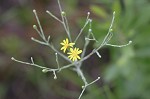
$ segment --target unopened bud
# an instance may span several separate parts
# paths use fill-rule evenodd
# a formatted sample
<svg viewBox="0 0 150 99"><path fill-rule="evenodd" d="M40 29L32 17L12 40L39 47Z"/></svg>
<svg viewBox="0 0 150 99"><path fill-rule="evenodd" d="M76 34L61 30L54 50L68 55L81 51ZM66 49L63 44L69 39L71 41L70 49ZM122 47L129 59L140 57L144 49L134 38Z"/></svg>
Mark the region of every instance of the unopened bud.
<svg viewBox="0 0 150 99"><path fill-rule="evenodd" d="M14 57L11 57L11 60L14 60Z"/></svg>
<svg viewBox="0 0 150 99"><path fill-rule="evenodd" d="M57 76L54 76L55 81L57 78Z"/></svg>
<svg viewBox="0 0 150 99"><path fill-rule="evenodd" d="M35 25L32 26L34 27L32 28L37 29L37 26Z"/></svg>
<svg viewBox="0 0 150 99"><path fill-rule="evenodd" d="M86 86L82 86L82 90L84 87Z"/></svg>
<svg viewBox="0 0 150 99"><path fill-rule="evenodd" d="M34 8L33 12L35 13L36 11Z"/></svg>
<svg viewBox="0 0 150 99"><path fill-rule="evenodd" d="M61 13L62 16L66 16L66 14L63 10Z"/></svg>
<svg viewBox="0 0 150 99"><path fill-rule="evenodd" d="M129 41L129 43L132 43L132 41Z"/></svg>
<svg viewBox="0 0 150 99"><path fill-rule="evenodd" d="M89 22L92 22L92 19L89 19Z"/></svg>
<svg viewBox="0 0 150 99"><path fill-rule="evenodd" d="M92 29L89 29L89 32L92 32Z"/></svg>
<svg viewBox="0 0 150 99"><path fill-rule="evenodd" d="M110 29L110 32L114 31L112 30L114 29Z"/></svg>
<svg viewBox="0 0 150 99"><path fill-rule="evenodd" d="M49 71L47 69L43 69L42 71L43 73L47 73Z"/></svg>

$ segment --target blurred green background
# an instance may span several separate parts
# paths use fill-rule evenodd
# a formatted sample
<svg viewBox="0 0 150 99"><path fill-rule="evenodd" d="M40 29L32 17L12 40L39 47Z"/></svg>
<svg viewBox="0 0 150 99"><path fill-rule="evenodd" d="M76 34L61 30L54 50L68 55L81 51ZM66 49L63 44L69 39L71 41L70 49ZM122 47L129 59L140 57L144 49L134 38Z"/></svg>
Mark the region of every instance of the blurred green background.
<svg viewBox="0 0 150 99"><path fill-rule="evenodd" d="M130 39L134 42L130 45L123 48L118 48L110 47L106 46L99 51L103 58L99 59L95 54L84 63L82 68L84 73L87 78L88 82L93 80L100 76L101 78L98 82L90 86L83 95L82 99L150 99L150 27L150 0L60 0L63 8L66 12L69 20L69 25L71 28L72 36L74 37L78 34L80 29L84 24L87 12L90 11L92 16L90 16L93 20L92 26L94 34L99 43L91 42L88 47L87 52L88 54L95 47L101 43L107 32L111 21L113 10L116 14L115 22L113 27L114 31L114 35L110 43L115 44L126 44ZM58 6L56 0L0 0L0 99L77 99L81 91L81 87L83 83L76 73L69 69L61 72L57 74L58 78L57 80L53 80L53 74L49 73L45 74L41 72L41 69L17 63L11 60L12 56L18 59L30 62L30 57L32 56L36 63L49 67L55 68L56 63L54 58L55 56L54 52L50 49L34 42L29 38L34 37L40 39L36 32L32 28L33 24L37 24L34 16L32 12L33 9L36 9L40 19L42 25L46 35L51 35L51 40L58 49L60 48L59 42L61 42L66 36L63 27L56 21L48 15L45 11L49 10L55 14L56 16L60 17ZM84 41L84 35L81 36L78 42L78 45L81 49ZM68 63L60 58L61 66ZM85 29L84 34L88 33Z"/></svg>

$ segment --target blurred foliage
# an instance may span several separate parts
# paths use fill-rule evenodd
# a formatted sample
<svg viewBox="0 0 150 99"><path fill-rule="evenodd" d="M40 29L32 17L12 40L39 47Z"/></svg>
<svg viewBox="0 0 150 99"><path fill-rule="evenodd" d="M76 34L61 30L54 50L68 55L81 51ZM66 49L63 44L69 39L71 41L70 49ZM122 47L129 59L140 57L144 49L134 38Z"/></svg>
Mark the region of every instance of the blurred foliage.
<svg viewBox="0 0 150 99"><path fill-rule="evenodd" d="M105 82L110 83L109 87L110 86L114 88L113 89L112 93L117 97L114 98L123 99L149 99L150 97L149 95L150 91L150 80L148 79L150 76L150 72L149 74L150 67L149 66L150 62L149 62L145 60L150 60L150 54L149 56L150 47L149 49L150 40L148 34L149 36L150 26L150 13L148 13L150 10L150 2L147 0L138 0L136 1L132 0L128 0L122 1L116 0L110 5L111 10L108 12L111 12L116 11L116 15L114 29L114 39L109 43L121 44L126 43L130 40L134 41L131 45L124 48L119 49L115 48L109 48L109 49L111 53L111 60L108 65L110 65L102 72L104 72L104 76ZM97 38L101 40L104 36L103 37L103 33L107 33L108 28L108 24L110 24L110 20L106 20L105 16L104 11L101 7L97 8L97 6L93 7L92 5L91 9L94 13L98 13L98 14L95 15L102 17L104 20L104 22L98 22L100 23L94 22L96 23L92 25L99 27L94 29L94 32ZM98 9L102 9L100 11L102 15L96 11L98 11ZM108 16L112 16L111 14Z"/></svg>
<svg viewBox="0 0 150 99"><path fill-rule="evenodd" d="M92 26L94 35L99 42L97 43L91 42L88 47L87 54L91 51L93 47L96 47L100 44L107 33L111 20L113 11L117 12L116 13L115 22L113 28L114 35L112 39L109 43L116 44L126 44L130 39L134 42L130 45L123 48L104 47L99 51L102 56L100 60L95 54L83 64L83 71L88 79L89 83L93 79L100 75L101 76L101 80L88 88L82 99L150 99L150 60L150 38L149 40L150 34L150 4L149 0L65 0L60 2L67 13L69 19L72 32L75 37L84 23L87 11L91 10L91 17L93 20ZM39 0L35 1L23 0L1 0L0 3L0 99L46 99L50 98L55 99L76 99L79 95L83 83L76 73L69 70L65 70L58 74L58 79L56 80L53 79L53 74L49 73L44 75L39 69L32 67L16 63L11 61L10 58L13 56L21 60L30 61L30 56L34 57L35 62L49 67L52 67L56 65L54 57L54 52L48 48L35 43L28 39L32 36L38 38L38 35L32 29L32 25L36 23L33 16L32 11L33 7L37 9L39 16L46 34L50 34L55 46L59 49L59 43L64 35L64 31L61 26L46 15L44 11L48 9L53 12L59 16L56 0ZM85 39L80 38L78 46L83 46L81 42ZM60 59L62 65L68 64L64 60ZM84 31L86 35L87 29ZM44 20L51 20L49 21L42 21Z"/></svg>

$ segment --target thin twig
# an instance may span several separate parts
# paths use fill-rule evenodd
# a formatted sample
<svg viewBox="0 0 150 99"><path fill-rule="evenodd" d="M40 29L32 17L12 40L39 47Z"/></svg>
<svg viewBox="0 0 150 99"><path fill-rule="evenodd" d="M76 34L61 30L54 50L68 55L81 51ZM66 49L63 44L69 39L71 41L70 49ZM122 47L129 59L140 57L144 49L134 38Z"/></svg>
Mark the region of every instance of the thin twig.
<svg viewBox="0 0 150 99"><path fill-rule="evenodd" d="M58 70L60 71L61 70L60 67L58 59L58 55L59 54L55 53L57 66L58 66Z"/></svg>
<svg viewBox="0 0 150 99"><path fill-rule="evenodd" d="M74 42L75 44L76 42L80 36L83 32L83 31L91 19L89 19L90 12L88 12L85 24L84 25L81 29L79 33Z"/></svg>
<svg viewBox="0 0 150 99"><path fill-rule="evenodd" d="M40 36L42 39L43 37L43 36L39 30L38 29L36 25L33 25L33 29L35 29Z"/></svg>
<svg viewBox="0 0 150 99"><path fill-rule="evenodd" d="M79 67L76 67L76 71L78 74L82 79L85 85L87 85L88 84L84 75L82 71Z"/></svg>
<svg viewBox="0 0 150 99"><path fill-rule="evenodd" d="M113 34L110 33L112 33L111 30L112 32L112 27L114 22L115 16L115 12L113 12L113 16L109 29L107 34L104 39L102 43L102 45L106 44L106 40L108 42L110 40L111 37L109 36ZM108 41L108 36L109 38L109 39Z"/></svg>
<svg viewBox="0 0 150 99"><path fill-rule="evenodd" d="M85 86L82 90L82 91L79 96L78 99L82 99L81 98L86 88Z"/></svg>
<svg viewBox="0 0 150 99"><path fill-rule="evenodd" d="M90 83L86 84L83 86L82 87L82 91L79 96L78 99L81 99L82 96L87 87L96 82L101 78L99 77Z"/></svg>
<svg viewBox="0 0 150 99"><path fill-rule="evenodd" d="M70 32L67 28L65 21L65 18L67 21L66 14L62 9L61 4L60 6L60 2L61 1L57 0L59 8L61 15L62 19L62 23L67 34L70 41L71 43L72 41L71 37ZM68 27L69 29L69 26Z"/></svg>
<svg viewBox="0 0 150 99"><path fill-rule="evenodd" d="M87 38L91 37L90 36L90 34L92 31L91 27L92 28L91 22L92 24L92 20L90 18L89 24L89 28L88 33L86 38L85 38L85 43L83 49L83 51L81 55L81 58L82 60L85 55L86 50L89 43L89 40L86 39ZM83 62L82 61L79 65L79 67L81 67Z"/></svg>
<svg viewBox="0 0 150 99"><path fill-rule="evenodd" d="M33 14L34 13L39 26L41 35L42 35L43 40L45 40L45 36L41 25L39 19L37 15L36 10L33 10Z"/></svg>
<svg viewBox="0 0 150 99"><path fill-rule="evenodd" d="M127 44L121 45L116 45L110 44L106 44L107 46L118 47L124 47L129 45L133 42L131 41L130 40Z"/></svg>
<svg viewBox="0 0 150 99"><path fill-rule="evenodd" d="M63 23L59 18L54 15L49 11L47 10L46 12L52 17L61 23Z"/></svg>
<svg viewBox="0 0 150 99"><path fill-rule="evenodd" d="M13 57L11 58L13 61L17 61L16 62L24 64L33 66L43 69L51 69L40 65L35 64L34 62L30 63L18 60Z"/></svg>
<svg viewBox="0 0 150 99"><path fill-rule="evenodd" d="M73 62L69 59L67 58L69 57L67 57L57 50L53 45L49 43L49 41L44 42L36 39L32 37L31 36L31 40L32 40L40 44L45 45L51 48L51 49L62 57L69 62L71 63Z"/></svg>

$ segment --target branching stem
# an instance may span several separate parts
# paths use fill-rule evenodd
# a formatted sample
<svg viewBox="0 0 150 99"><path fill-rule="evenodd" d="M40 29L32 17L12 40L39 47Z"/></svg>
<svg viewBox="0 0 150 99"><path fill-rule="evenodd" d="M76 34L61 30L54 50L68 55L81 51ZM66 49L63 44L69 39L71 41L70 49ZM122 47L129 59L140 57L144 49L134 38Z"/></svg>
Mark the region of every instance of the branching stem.
<svg viewBox="0 0 150 99"><path fill-rule="evenodd" d="M100 77L99 77L93 81L89 83L87 81L86 77L84 75L82 70L81 69L82 63L94 54L96 53L99 57L100 59L101 57L101 56L98 51L101 48L106 45L108 46L119 47L124 47L132 43L132 41L129 41L129 43L122 45L116 45L110 44L108 43L112 37L113 35L112 31L112 27L114 22L115 16L115 12L113 13L113 17L109 28L108 31L108 32L100 46L92 50L89 54L85 56L86 50L88 45L91 40L98 41L95 38L93 33L92 32L92 28L91 23L92 25L92 19L89 19L90 12L88 12L85 24L84 25L81 29L79 33L75 39L74 42L75 44L79 38L83 32L83 31L88 24L89 24L89 30L87 36L85 38L85 43L83 47L83 51L81 55L81 60L74 62L71 61L67 56L63 54L55 48L53 44L50 41L50 36L49 36L46 38L41 25L39 19L37 15L36 10L33 10L34 13L39 27L39 30L36 25L33 25L33 27L37 32L42 39L43 40L34 39L36 38L31 37L32 40L40 44L50 47L55 53L56 58L57 68L54 69L39 65L35 63L33 58L31 56L31 62L26 62L18 60L13 57L11 59L16 62L28 65L37 67L43 70L41 71L45 73L50 72L52 72L54 76L54 79L57 79L57 77L56 73L62 71L60 70L71 68L69 67L74 67L74 69L82 80L84 84L84 86L82 86L82 91L79 96L78 99L81 99L82 96L87 87L94 83L100 79ZM71 38L69 26L68 21L66 15L67 14L63 11L59 0L57 0L61 16L62 19L60 19L54 15L49 11L46 11L49 15L58 21L62 24L68 36L70 42L72 42L72 38ZM62 57L64 59L69 62L69 64L64 66L60 66L58 59L58 55Z"/></svg>

